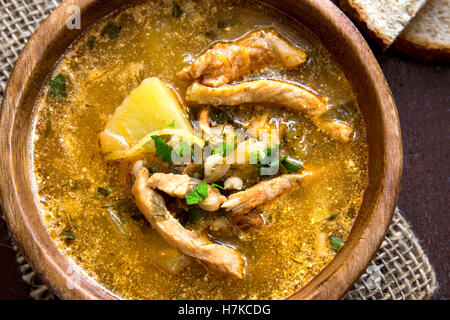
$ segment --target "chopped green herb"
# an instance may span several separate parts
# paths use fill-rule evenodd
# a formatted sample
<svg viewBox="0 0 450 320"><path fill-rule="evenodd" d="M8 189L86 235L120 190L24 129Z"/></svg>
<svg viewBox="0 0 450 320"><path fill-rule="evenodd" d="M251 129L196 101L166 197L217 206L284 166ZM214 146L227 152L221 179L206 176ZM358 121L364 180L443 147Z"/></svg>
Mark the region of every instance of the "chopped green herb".
<svg viewBox="0 0 450 320"><path fill-rule="evenodd" d="M201 202L207 198L208 196L208 186L206 182L202 181L194 190L187 195L186 196L186 200L188 205L196 204L197 203Z"/></svg>
<svg viewBox="0 0 450 320"><path fill-rule="evenodd" d="M174 120L166 127L169 128L173 129L175 126L175 120Z"/></svg>
<svg viewBox="0 0 450 320"><path fill-rule="evenodd" d="M329 216L326 218L326 220L331 221L335 220L337 218L337 214L333 214Z"/></svg>
<svg viewBox="0 0 450 320"><path fill-rule="evenodd" d="M109 21L101 31L101 35L105 35L111 39L113 39L117 38L122 28L123 27L111 21Z"/></svg>
<svg viewBox="0 0 450 320"><path fill-rule="evenodd" d="M257 164L261 159L260 152L258 151L251 151L249 155L249 164Z"/></svg>
<svg viewBox="0 0 450 320"><path fill-rule="evenodd" d="M66 83L66 78L61 74L60 74L54 78L51 79L49 84L50 88L50 93L54 95L56 95L62 98L66 98L66 88L67 90Z"/></svg>
<svg viewBox="0 0 450 320"><path fill-rule="evenodd" d="M71 230L67 229L63 231L62 236L64 239L69 240L75 240L75 236Z"/></svg>
<svg viewBox="0 0 450 320"><path fill-rule="evenodd" d="M281 164L285 167L286 170L292 173L296 173L303 169L302 165L299 163L293 162L292 160L288 160L287 157L281 160L280 159Z"/></svg>
<svg viewBox="0 0 450 320"><path fill-rule="evenodd" d="M194 152L194 151L188 143L182 140L181 140L179 144L178 153L180 157L184 156L185 155L189 155L190 152L191 156Z"/></svg>
<svg viewBox="0 0 450 320"><path fill-rule="evenodd" d="M50 120L47 120L45 126L44 137L47 138L50 134L52 130L52 125Z"/></svg>
<svg viewBox="0 0 450 320"><path fill-rule="evenodd" d="M232 18L228 18L226 19L225 19L218 21L217 26L219 29L223 29L228 28L234 25L235 24L235 20Z"/></svg>
<svg viewBox="0 0 450 320"><path fill-rule="evenodd" d="M214 123L215 124L223 124L228 120L230 116L229 116L228 112L224 111L217 111L219 112L214 112L210 113L210 118Z"/></svg>
<svg viewBox="0 0 450 320"><path fill-rule="evenodd" d="M217 184L214 183L210 184L214 187L219 188L217 189L225 190L225 188Z"/></svg>
<svg viewBox="0 0 450 320"><path fill-rule="evenodd" d="M175 2L173 2L172 15L172 16L176 18L180 18L184 14L184 10Z"/></svg>
<svg viewBox="0 0 450 320"><path fill-rule="evenodd" d="M223 157L225 157L232 153L234 149L234 145L227 144L226 142L223 142L221 143L213 149L212 154L222 154Z"/></svg>
<svg viewBox="0 0 450 320"><path fill-rule="evenodd" d="M151 167L151 169L155 170L159 168L159 167L158 163L153 163Z"/></svg>
<svg viewBox="0 0 450 320"><path fill-rule="evenodd" d="M135 75L135 79L136 79L138 86L145 78L145 74L143 70L139 70L139 72Z"/></svg>
<svg viewBox="0 0 450 320"><path fill-rule="evenodd" d="M92 35L88 37L87 42L87 46L89 50L93 50L94 49L94 45L96 38L96 37Z"/></svg>
<svg viewBox="0 0 450 320"><path fill-rule="evenodd" d="M331 249L335 252L338 252L343 243L343 239L341 237L337 237L329 235L331 236L328 237L331 245Z"/></svg>
<svg viewBox="0 0 450 320"><path fill-rule="evenodd" d="M105 197L107 197L112 193L111 189L103 187L98 187L97 192L101 195Z"/></svg>
<svg viewBox="0 0 450 320"><path fill-rule="evenodd" d="M354 206L355 205L351 205L347 212L348 217L353 218L356 212L356 210Z"/></svg>
<svg viewBox="0 0 450 320"><path fill-rule="evenodd" d="M206 211L205 211L200 208L193 207L195 208L190 208L188 211L190 218L191 221L195 223L196 222L200 221L206 214Z"/></svg>
<svg viewBox="0 0 450 320"><path fill-rule="evenodd" d="M168 163L172 162L172 148L169 146L167 144L163 139L156 135L152 135L151 137L154 141L156 149L156 151L155 156L160 157L163 161L164 162L168 162Z"/></svg>

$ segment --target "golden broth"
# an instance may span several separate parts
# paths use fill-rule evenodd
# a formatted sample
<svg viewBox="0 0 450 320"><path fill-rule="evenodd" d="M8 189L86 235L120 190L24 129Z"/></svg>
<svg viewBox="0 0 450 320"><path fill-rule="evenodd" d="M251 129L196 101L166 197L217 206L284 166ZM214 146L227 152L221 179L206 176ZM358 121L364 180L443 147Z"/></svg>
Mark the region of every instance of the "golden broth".
<svg viewBox="0 0 450 320"><path fill-rule="evenodd" d="M305 65L293 71L285 72L272 67L255 77L265 76L297 82L328 98L329 104L356 103L351 89L342 71L315 37L287 16L259 4L236 1L178 1L186 14L179 18L172 17L173 1L150 1L126 9L101 21L74 44L53 71L51 75L64 74L67 80L67 98L59 99L49 96L47 85L37 105L34 146L34 167L41 212L50 234L62 250L101 285L123 298L164 299L274 299L287 297L303 286L331 260L335 253L330 249L323 255L317 255L317 235L321 233L346 238L353 223L367 185L367 151L363 121L356 107L351 117L355 133L352 141L346 144L334 141L303 116L281 110L273 110L271 115L282 118L288 126L286 143L280 149L304 162L306 167L319 168L320 176L314 183L297 189L264 206L264 212L269 224L261 230L240 230L237 238L222 240L233 246L247 259L247 273L243 281L224 278L211 273L195 262L175 276L164 273L157 265L158 251L168 246L134 208L128 176L129 164L125 162L105 162L99 150L97 137L108 119L126 96L144 78L155 76L174 87L183 98L187 85L174 76L215 41L235 39L252 30L273 26L307 52L309 59ZM104 25L112 20L122 27L117 38L112 39L100 34ZM241 107L233 109L235 118L244 121L250 112ZM87 42L90 35L95 35L94 49L89 50ZM218 21L221 26L226 22L233 25L218 29ZM195 111L187 109L192 117Z"/></svg>

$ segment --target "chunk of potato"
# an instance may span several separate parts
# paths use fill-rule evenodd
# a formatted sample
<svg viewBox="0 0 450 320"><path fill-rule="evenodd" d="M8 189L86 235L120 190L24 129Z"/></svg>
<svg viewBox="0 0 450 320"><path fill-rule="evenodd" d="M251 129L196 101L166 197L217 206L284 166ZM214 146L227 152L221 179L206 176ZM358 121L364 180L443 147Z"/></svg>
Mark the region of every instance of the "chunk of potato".
<svg viewBox="0 0 450 320"><path fill-rule="evenodd" d="M174 124L173 128L187 130L193 133L193 129L174 91L156 77L144 79L141 84L128 95L119 107L117 107L113 115L106 125L105 129L99 135L100 138L101 150L104 154L116 151L123 151L132 147L142 138L149 133L158 130L165 128L172 123Z"/></svg>

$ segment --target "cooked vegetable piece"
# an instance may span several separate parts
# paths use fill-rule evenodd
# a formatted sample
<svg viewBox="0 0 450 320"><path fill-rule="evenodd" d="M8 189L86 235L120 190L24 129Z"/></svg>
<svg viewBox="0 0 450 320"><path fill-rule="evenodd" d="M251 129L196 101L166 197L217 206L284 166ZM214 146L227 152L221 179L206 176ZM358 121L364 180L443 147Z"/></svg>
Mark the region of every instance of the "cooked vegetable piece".
<svg viewBox="0 0 450 320"><path fill-rule="evenodd" d="M107 160L112 160L124 158L129 158L135 156L144 151L149 152L155 152L156 148L154 144L150 144L151 141L154 141L153 136L176 135L188 141L191 145L196 144L202 149L205 143L205 142L188 131L183 129L163 129L152 132L148 134L144 137L135 145L133 147L126 150L120 150L104 154L104 158Z"/></svg>
<svg viewBox="0 0 450 320"><path fill-rule="evenodd" d="M101 151L105 154L110 152L123 151L131 148L149 133L166 128L168 124L173 124L173 129L182 129L192 133L193 129L175 93L170 88L157 78L149 78L142 81L142 83L127 96L119 107L117 107L113 115L106 125L104 130L100 134Z"/></svg>
<svg viewBox="0 0 450 320"><path fill-rule="evenodd" d="M189 208L188 212L190 216L190 220L195 223L196 222L200 221L206 214L207 212L200 208L193 207L195 208Z"/></svg>
<svg viewBox="0 0 450 320"><path fill-rule="evenodd" d="M158 251L158 257L157 266L164 271L170 274L175 275L182 271L187 266L192 263L192 259L189 257L180 253L177 249L173 248L169 248Z"/></svg>

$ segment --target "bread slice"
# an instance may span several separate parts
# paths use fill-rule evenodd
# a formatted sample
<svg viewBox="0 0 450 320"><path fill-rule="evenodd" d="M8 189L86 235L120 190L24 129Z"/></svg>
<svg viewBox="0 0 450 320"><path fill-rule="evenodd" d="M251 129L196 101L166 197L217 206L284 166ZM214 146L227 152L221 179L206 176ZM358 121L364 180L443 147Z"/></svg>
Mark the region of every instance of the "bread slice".
<svg viewBox="0 0 450 320"><path fill-rule="evenodd" d="M394 45L395 49L406 53L417 59L424 61L440 61L450 63L450 0L429 0L407 26L397 39Z"/></svg>
<svg viewBox="0 0 450 320"><path fill-rule="evenodd" d="M383 49L387 49L424 4L427 0L340 0L340 6L345 11L363 27L367 31L370 36L380 43Z"/></svg>

